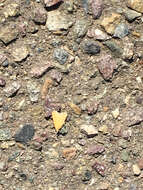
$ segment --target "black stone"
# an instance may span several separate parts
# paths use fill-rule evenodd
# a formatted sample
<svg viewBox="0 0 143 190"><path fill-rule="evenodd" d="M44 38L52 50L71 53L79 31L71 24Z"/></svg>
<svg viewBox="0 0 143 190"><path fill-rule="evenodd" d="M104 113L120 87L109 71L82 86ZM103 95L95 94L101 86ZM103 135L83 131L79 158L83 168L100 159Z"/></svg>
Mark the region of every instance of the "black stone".
<svg viewBox="0 0 143 190"><path fill-rule="evenodd" d="M17 142L21 142L19 143L25 144L33 138L35 131L32 125L26 124L28 125L24 125L22 129L17 133L14 135L15 141Z"/></svg>

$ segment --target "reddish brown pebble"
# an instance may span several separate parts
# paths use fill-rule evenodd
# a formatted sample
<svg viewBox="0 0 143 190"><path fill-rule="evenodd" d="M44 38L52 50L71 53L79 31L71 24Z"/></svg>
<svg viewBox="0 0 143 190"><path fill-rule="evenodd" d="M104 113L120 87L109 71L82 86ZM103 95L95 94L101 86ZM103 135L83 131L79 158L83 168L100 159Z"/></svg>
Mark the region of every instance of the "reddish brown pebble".
<svg viewBox="0 0 143 190"><path fill-rule="evenodd" d="M71 148L65 148L63 151L63 157L67 159L68 160L73 159L76 155L76 149L73 147L69 147Z"/></svg>
<svg viewBox="0 0 143 190"><path fill-rule="evenodd" d="M105 150L104 146L100 145L92 145L90 146L89 146L87 150L87 154L92 155L96 154L100 154L104 152Z"/></svg>
<svg viewBox="0 0 143 190"><path fill-rule="evenodd" d="M40 63L38 66L38 64L33 67L30 72L31 76L37 78L41 77L42 75L53 67L50 63L46 62L48 63Z"/></svg>
<svg viewBox="0 0 143 190"><path fill-rule="evenodd" d="M105 175L105 169L106 169L104 165L98 162L95 162L93 166L91 167L96 170L97 173L104 177Z"/></svg>
<svg viewBox="0 0 143 190"><path fill-rule="evenodd" d="M103 55L98 59L97 64L98 68L100 72L105 80L110 80L112 78L114 70L118 67L117 66L111 55Z"/></svg>
<svg viewBox="0 0 143 190"><path fill-rule="evenodd" d="M100 17L102 13L103 9L103 1L101 0L92 0L92 5L91 3L92 9L92 11L94 19L96 19Z"/></svg>
<svg viewBox="0 0 143 190"><path fill-rule="evenodd" d="M7 84L6 83L4 79L2 78L0 78L0 86L3 87Z"/></svg>
<svg viewBox="0 0 143 190"><path fill-rule="evenodd" d="M48 96L47 95L45 102L45 109L46 117L47 119L51 117L53 111L60 111L61 107L59 103L55 100L51 98Z"/></svg>
<svg viewBox="0 0 143 190"><path fill-rule="evenodd" d="M138 165L141 170L143 170L143 158L142 158L138 161Z"/></svg>

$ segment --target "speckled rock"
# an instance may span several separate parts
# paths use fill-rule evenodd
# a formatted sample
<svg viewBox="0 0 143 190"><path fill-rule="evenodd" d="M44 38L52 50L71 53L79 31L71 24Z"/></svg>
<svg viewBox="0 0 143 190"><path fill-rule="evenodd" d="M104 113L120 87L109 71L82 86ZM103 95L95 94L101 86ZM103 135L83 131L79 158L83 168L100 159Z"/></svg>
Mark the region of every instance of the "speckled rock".
<svg viewBox="0 0 143 190"><path fill-rule="evenodd" d="M11 50L11 54L13 58L14 61L16 62L20 62L27 58L27 57L29 54L29 53L28 49L26 45L22 45L21 43L16 43L14 47L13 45L13 48Z"/></svg>
<svg viewBox="0 0 143 190"><path fill-rule="evenodd" d="M11 134L10 130L5 128L6 129L0 129L0 141L4 141L12 139L11 138Z"/></svg>
<svg viewBox="0 0 143 190"><path fill-rule="evenodd" d="M2 78L0 78L0 87L4 87L6 85L6 81Z"/></svg>
<svg viewBox="0 0 143 190"><path fill-rule="evenodd" d="M32 17L35 23L39 23L42 24L46 23L47 15L46 11L45 10L42 6L38 5L33 9L32 13Z"/></svg>
<svg viewBox="0 0 143 190"><path fill-rule="evenodd" d="M0 40L2 41L6 44L7 44L16 39L18 35L18 31L17 30L13 24L9 24L11 25L6 25L2 27L0 27Z"/></svg>
<svg viewBox="0 0 143 190"><path fill-rule="evenodd" d="M67 30L71 25L72 27L73 22L66 16L58 10L56 10L48 12L46 25L49 31L54 31Z"/></svg>
<svg viewBox="0 0 143 190"><path fill-rule="evenodd" d="M83 20L80 19L76 21L74 25L73 31L75 38L80 38L84 36L87 32L88 28L88 24L87 20L81 19Z"/></svg>
<svg viewBox="0 0 143 190"><path fill-rule="evenodd" d="M121 15L117 13L113 13L113 12L108 16L106 15L101 22L101 26L105 29L106 32L112 35L113 35L116 27L120 22L121 18Z"/></svg>
<svg viewBox="0 0 143 190"><path fill-rule="evenodd" d="M127 6L137 11L138 12L143 13L143 1L141 0L128 0L127 2Z"/></svg>
<svg viewBox="0 0 143 190"><path fill-rule="evenodd" d="M3 13L5 17L5 18L18 16L20 13L20 8L19 4L15 2L12 2L10 3L6 6L4 8Z"/></svg>
<svg viewBox="0 0 143 190"><path fill-rule="evenodd" d="M115 42L112 40L108 40L110 41L105 41L103 44L109 48L113 54L117 57L121 57L123 53L123 51L121 47Z"/></svg>
<svg viewBox="0 0 143 190"><path fill-rule="evenodd" d="M123 46L123 52L122 56L124 60L131 60L133 58L134 52L134 44L130 41L128 37L124 38L123 44L124 48Z"/></svg>
<svg viewBox="0 0 143 190"><path fill-rule="evenodd" d="M141 13L139 13L133 10L129 9L127 9L124 13L125 17L129 22L133 22L136 18L141 17Z"/></svg>
<svg viewBox="0 0 143 190"><path fill-rule="evenodd" d="M66 63L67 59L68 59L69 55L66 50L60 48L56 48L54 51L53 55L54 59L60 63L61 64L62 64Z"/></svg>
<svg viewBox="0 0 143 190"><path fill-rule="evenodd" d="M91 4L93 16L94 19L98 19L101 15L103 10L103 1L101 0L92 0Z"/></svg>
<svg viewBox="0 0 143 190"><path fill-rule="evenodd" d="M129 30L127 25L124 23L120 23L115 29L114 33L114 37L121 38L123 38L129 34Z"/></svg>
<svg viewBox="0 0 143 190"><path fill-rule="evenodd" d="M116 63L112 57L113 56L109 55L105 54L106 55L103 55L98 59L97 64L99 70L105 80L109 80L112 79L113 73L114 71L117 67Z"/></svg>
<svg viewBox="0 0 143 190"><path fill-rule="evenodd" d="M103 164L96 161L92 167L94 169L95 169L98 174L100 174L103 178L105 175L105 171L106 169L104 165Z"/></svg>
<svg viewBox="0 0 143 190"><path fill-rule="evenodd" d="M88 37L93 38L94 38L100 41L104 41L112 38L106 34L106 33L101 30L97 28L92 27L92 28L88 30L87 35Z"/></svg>
<svg viewBox="0 0 143 190"><path fill-rule="evenodd" d="M38 102L40 92L40 88L37 84L36 82L28 81L27 85L27 89L29 96L31 102L33 103Z"/></svg>
<svg viewBox="0 0 143 190"><path fill-rule="evenodd" d="M52 114L52 112L56 110L56 111L60 111L61 107L59 102L58 101L54 99L49 97L50 96L47 96L45 102L45 107L44 105L45 111L45 116L48 120L51 116Z"/></svg>
<svg viewBox="0 0 143 190"><path fill-rule="evenodd" d="M98 43L94 42L96 41L90 40L85 39L82 43L81 46L82 51L86 53L91 55L95 55L99 53L100 53L100 45L99 47Z"/></svg>
<svg viewBox="0 0 143 190"><path fill-rule="evenodd" d="M122 119L123 123L127 126L131 126L136 125L142 122L143 120L143 108L141 107L134 107L129 109L123 112L125 113L122 113Z"/></svg>
<svg viewBox="0 0 143 190"><path fill-rule="evenodd" d="M15 81L9 84L7 84L6 88L4 90L5 96L10 97L14 96L18 91L21 87L21 84L17 81Z"/></svg>

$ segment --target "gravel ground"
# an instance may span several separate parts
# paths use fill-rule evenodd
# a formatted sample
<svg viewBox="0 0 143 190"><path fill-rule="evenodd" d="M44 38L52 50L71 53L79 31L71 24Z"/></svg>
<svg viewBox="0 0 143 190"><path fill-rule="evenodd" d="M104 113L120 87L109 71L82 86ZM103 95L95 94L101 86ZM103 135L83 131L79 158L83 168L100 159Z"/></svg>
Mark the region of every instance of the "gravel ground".
<svg viewBox="0 0 143 190"><path fill-rule="evenodd" d="M143 0L137 0L15 0L0 0L0 7L0 190L124 190L143 190Z"/></svg>

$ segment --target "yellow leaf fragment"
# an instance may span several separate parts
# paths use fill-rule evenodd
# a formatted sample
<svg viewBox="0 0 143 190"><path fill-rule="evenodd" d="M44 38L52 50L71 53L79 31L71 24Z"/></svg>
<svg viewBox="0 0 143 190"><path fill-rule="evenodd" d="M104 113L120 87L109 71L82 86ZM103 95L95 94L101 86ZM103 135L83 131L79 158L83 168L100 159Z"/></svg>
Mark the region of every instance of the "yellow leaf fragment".
<svg viewBox="0 0 143 190"><path fill-rule="evenodd" d="M64 124L67 117L67 112L64 112L60 113L56 111L53 111L52 113L53 123L54 121L54 126L57 132L60 130L58 129L61 129L63 125Z"/></svg>

